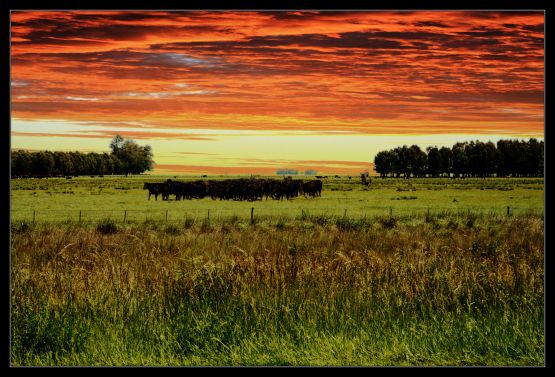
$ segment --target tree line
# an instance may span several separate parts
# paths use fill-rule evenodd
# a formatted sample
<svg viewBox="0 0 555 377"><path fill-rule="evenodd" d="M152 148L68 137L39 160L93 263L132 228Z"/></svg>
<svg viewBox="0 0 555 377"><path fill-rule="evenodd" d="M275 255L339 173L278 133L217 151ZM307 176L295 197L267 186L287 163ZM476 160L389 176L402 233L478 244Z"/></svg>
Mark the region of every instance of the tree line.
<svg viewBox="0 0 555 377"><path fill-rule="evenodd" d="M140 146L130 139L125 140L122 136L116 135L110 143L111 153L92 153L49 151L33 151L17 150L11 151L11 177L77 176L81 175L138 174L148 170L152 170L154 163L152 149L149 145Z"/></svg>
<svg viewBox="0 0 555 377"><path fill-rule="evenodd" d="M522 140L500 140L496 143L476 141L455 143L451 148L445 147L439 148L435 146L426 148L423 152L417 145L399 147L377 153L374 160L374 169L382 177L402 177L406 178L417 177L544 177L544 142L531 137L528 141Z"/></svg>

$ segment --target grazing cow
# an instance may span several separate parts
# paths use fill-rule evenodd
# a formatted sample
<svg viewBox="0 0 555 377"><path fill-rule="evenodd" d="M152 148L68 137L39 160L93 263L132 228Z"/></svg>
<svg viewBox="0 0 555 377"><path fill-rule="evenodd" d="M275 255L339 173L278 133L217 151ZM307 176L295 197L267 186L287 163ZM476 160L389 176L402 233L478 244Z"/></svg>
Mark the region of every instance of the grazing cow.
<svg viewBox="0 0 555 377"><path fill-rule="evenodd" d="M144 183L143 189L148 189L148 200L150 200L151 195L154 195L156 201L159 194L162 194L164 199L164 183Z"/></svg>
<svg viewBox="0 0 555 377"><path fill-rule="evenodd" d="M368 175L367 173L362 173L361 176L361 180L362 184L366 186L367 188L370 183L371 183L371 179Z"/></svg>
<svg viewBox="0 0 555 377"><path fill-rule="evenodd" d="M288 201L291 198L297 197L299 194L303 194L303 180L295 179L291 179L291 177L286 177L282 182L282 191L283 195L281 196L285 196Z"/></svg>
<svg viewBox="0 0 555 377"><path fill-rule="evenodd" d="M165 182L165 186L167 193L167 197L171 194L175 195L175 200L199 198L200 199L204 198L208 193L207 187L208 187L207 183L201 180L193 182L187 182L173 181L169 179Z"/></svg>
<svg viewBox="0 0 555 377"><path fill-rule="evenodd" d="M307 195L313 197L311 198L319 197L321 196L322 186L322 181L320 180L313 180L303 183L302 188L303 193L304 191L305 198Z"/></svg>

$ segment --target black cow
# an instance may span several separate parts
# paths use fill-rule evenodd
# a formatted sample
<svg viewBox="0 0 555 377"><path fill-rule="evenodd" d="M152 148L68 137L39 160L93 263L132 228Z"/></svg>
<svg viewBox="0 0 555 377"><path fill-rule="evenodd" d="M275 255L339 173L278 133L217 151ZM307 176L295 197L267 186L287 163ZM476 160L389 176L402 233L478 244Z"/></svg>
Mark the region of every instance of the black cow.
<svg viewBox="0 0 555 377"><path fill-rule="evenodd" d="M299 194L303 194L303 180L295 179L291 179L289 176L282 181L281 190L281 196L285 196L288 201L291 198L297 197Z"/></svg>
<svg viewBox="0 0 555 377"><path fill-rule="evenodd" d="M150 200L151 195L155 195L155 200L157 200L158 195L162 194L164 200L165 184L163 183L144 183L143 189L148 189L148 200Z"/></svg>
<svg viewBox="0 0 555 377"><path fill-rule="evenodd" d="M302 187L302 191L303 191L306 198L307 194L309 196L314 197L313 198L321 196L322 186L322 181L320 180L313 180L303 183Z"/></svg>

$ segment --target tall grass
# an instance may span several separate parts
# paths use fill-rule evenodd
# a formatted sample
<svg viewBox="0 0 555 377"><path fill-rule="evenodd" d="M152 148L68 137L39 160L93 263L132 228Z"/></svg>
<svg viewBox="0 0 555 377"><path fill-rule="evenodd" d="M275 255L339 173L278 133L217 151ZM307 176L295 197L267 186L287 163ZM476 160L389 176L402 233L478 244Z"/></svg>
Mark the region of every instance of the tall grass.
<svg viewBox="0 0 555 377"><path fill-rule="evenodd" d="M13 365L544 365L544 218L532 215L512 217L437 215L356 219L307 215L299 219L267 219L252 223L235 218L221 223L204 222L155 227L145 223L113 227L81 224L20 226L12 234L11 316L12 336L11 360Z"/></svg>

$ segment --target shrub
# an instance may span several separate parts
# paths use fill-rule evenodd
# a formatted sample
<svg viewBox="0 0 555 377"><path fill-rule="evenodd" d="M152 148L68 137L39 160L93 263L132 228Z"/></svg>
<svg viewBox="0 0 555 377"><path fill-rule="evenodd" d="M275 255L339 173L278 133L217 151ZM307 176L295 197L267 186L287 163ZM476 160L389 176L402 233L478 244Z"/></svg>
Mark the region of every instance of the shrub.
<svg viewBox="0 0 555 377"><path fill-rule="evenodd" d="M180 228L177 226L173 224L169 224L171 225L166 226L165 230L164 228L166 234L174 235L178 235L180 232Z"/></svg>
<svg viewBox="0 0 555 377"><path fill-rule="evenodd" d="M227 219L226 223L230 225L236 225L239 221L239 216L235 215L233 215Z"/></svg>
<svg viewBox="0 0 555 377"><path fill-rule="evenodd" d="M458 221L454 220L455 219L450 219L447 224L446 227L449 229L455 230L458 229L459 225Z"/></svg>
<svg viewBox="0 0 555 377"><path fill-rule="evenodd" d="M285 227L285 222L283 218L279 218L275 226L277 230L278 229L284 229Z"/></svg>
<svg viewBox="0 0 555 377"><path fill-rule="evenodd" d="M96 227L96 229L99 233L106 234L112 234L117 233L118 229L117 225L114 220L113 220L109 218L108 219L104 219L99 222Z"/></svg>
<svg viewBox="0 0 555 377"><path fill-rule="evenodd" d="M466 224L467 228L473 228L477 219L477 215L473 213L469 212L466 217Z"/></svg>
<svg viewBox="0 0 555 377"><path fill-rule="evenodd" d="M23 220L24 221L18 221L11 224L11 231L14 233L26 233L26 232L31 230L33 226L33 225L28 222Z"/></svg>
<svg viewBox="0 0 555 377"><path fill-rule="evenodd" d="M388 216L384 217L380 217L379 220L380 224L385 228L391 229L396 227L397 225L397 218L393 216Z"/></svg>
<svg viewBox="0 0 555 377"><path fill-rule="evenodd" d="M184 221L184 227L185 229L189 229L193 227L195 223L195 220L192 218L186 218Z"/></svg>
<svg viewBox="0 0 555 377"><path fill-rule="evenodd" d="M320 225L327 225L330 219L324 215L314 215L316 216L312 216L312 219L313 223Z"/></svg>
<svg viewBox="0 0 555 377"><path fill-rule="evenodd" d="M212 230L212 226L210 220L206 218L202 220L201 227L201 231L204 232L208 232Z"/></svg>

